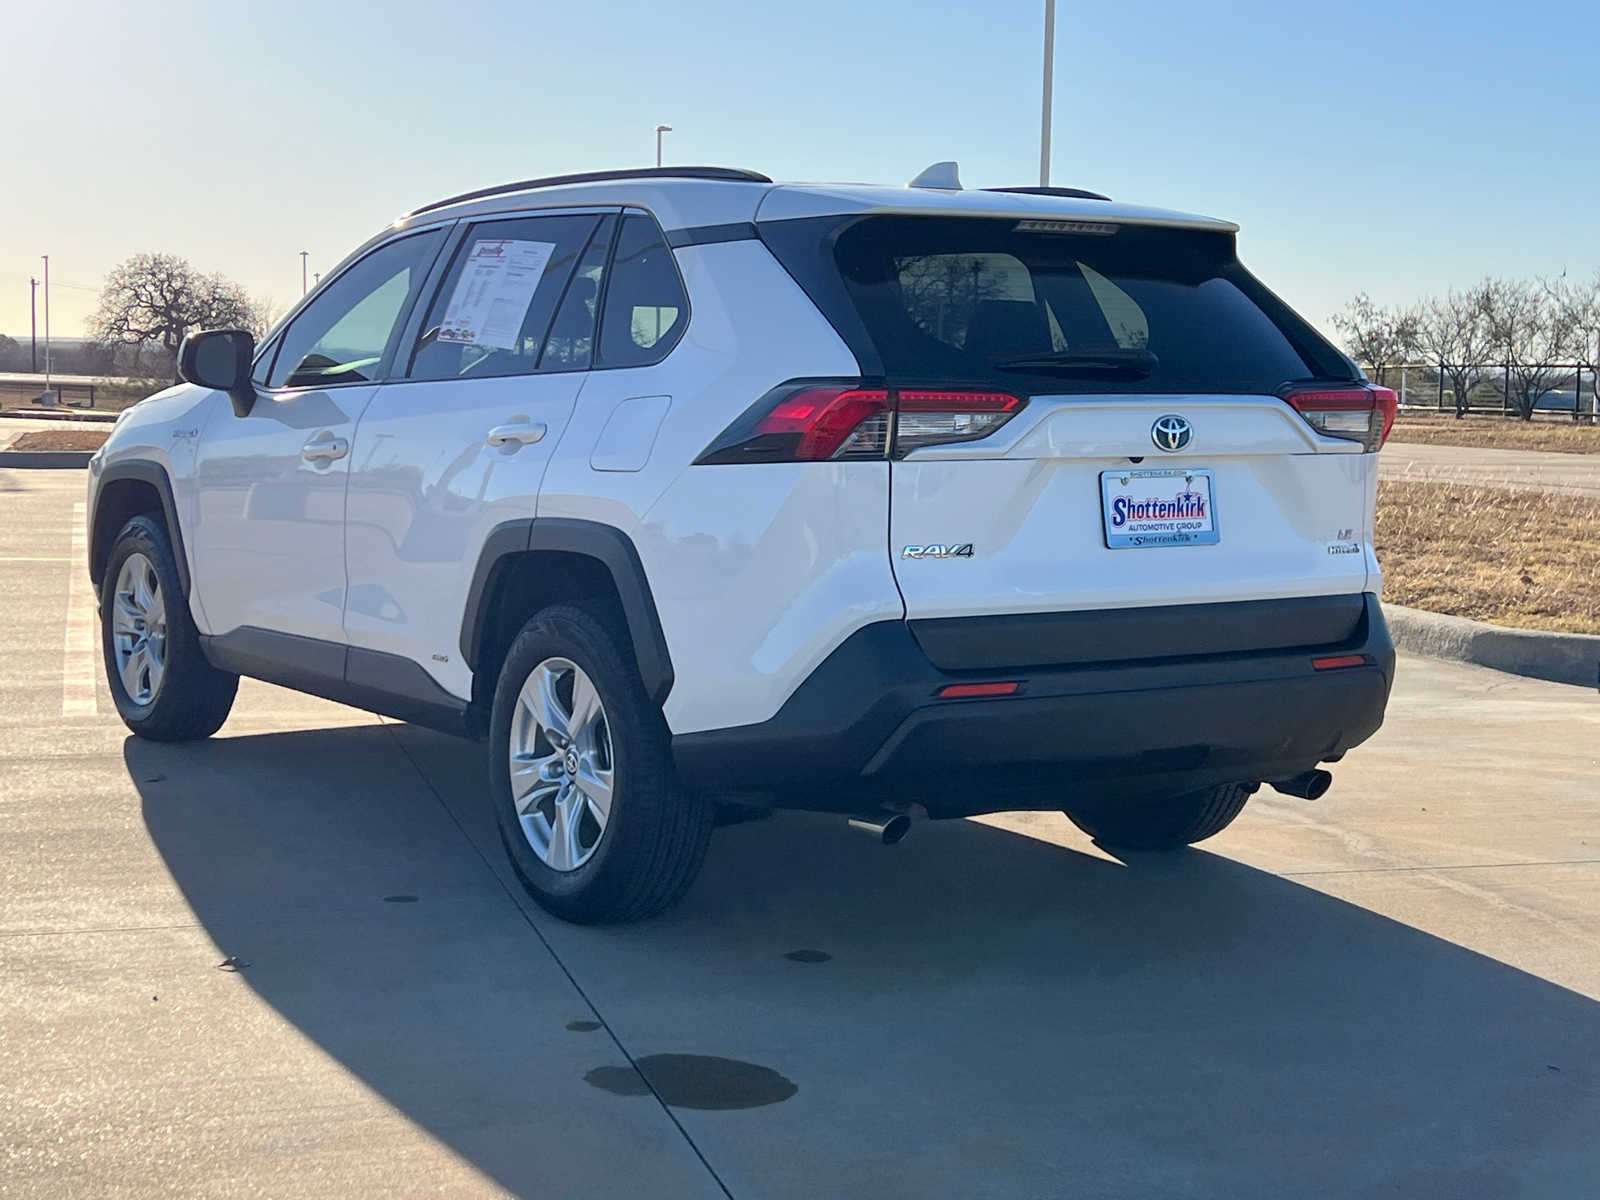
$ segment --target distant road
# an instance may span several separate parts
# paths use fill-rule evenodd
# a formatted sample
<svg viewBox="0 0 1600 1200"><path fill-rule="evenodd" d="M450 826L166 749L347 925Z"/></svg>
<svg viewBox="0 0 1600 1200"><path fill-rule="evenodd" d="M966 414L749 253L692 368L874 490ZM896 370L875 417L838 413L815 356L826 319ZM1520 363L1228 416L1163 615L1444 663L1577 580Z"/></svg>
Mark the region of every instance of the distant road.
<svg viewBox="0 0 1600 1200"><path fill-rule="evenodd" d="M1390 442L1382 451L1379 466L1381 480L1454 483L1566 494L1600 498L1600 455L1461 447Z"/></svg>

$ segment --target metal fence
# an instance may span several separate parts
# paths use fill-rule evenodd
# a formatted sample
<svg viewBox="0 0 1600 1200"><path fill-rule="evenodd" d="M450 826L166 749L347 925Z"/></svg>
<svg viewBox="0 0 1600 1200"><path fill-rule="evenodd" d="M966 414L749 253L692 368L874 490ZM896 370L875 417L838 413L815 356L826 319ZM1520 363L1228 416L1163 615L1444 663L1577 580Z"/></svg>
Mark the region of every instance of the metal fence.
<svg viewBox="0 0 1600 1200"><path fill-rule="evenodd" d="M1549 385L1534 404L1535 415L1567 418L1587 424L1600 424L1600 384L1594 367L1588 364L1565 364L1550 368ZM1456 398L1450 375L1458 370L1450 364L1402 364L1368 372L1376 383L1396 389L1403 409L1414 411L1429 410L1455 412ZM1463 408L1470 413L1494 413L1509 417L1521 417L1521 411L1514 393L1513 364L1500 364L1472 370Z"/></svg>
<svg viewBox="0 0 1600 1200"><path fill-rule="evenodd" d="M33 407L45 389L41 383L31 380L0 380L0 408ZM57 407L92 408L96 406L97 385L80 383L53 381L51 387L56 396Z"/></svg>

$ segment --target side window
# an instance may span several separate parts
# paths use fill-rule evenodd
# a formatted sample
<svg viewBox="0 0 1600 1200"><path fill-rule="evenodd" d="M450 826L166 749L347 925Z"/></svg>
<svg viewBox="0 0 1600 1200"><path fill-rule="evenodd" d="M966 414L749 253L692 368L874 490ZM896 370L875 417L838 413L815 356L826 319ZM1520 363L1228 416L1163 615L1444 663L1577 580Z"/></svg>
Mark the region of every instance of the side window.
<svg viewBox="0 0 1600 1200"><path fill-rule="evenodd" d="M408 300L424 275L440 236L436 230L392 241L372 252L342 273L296 317L279 340L279 349L267 382L270 388L324 387L372 380Z"/></svg>
<svg viewBox="0 0 1600 1200"><path fill-rule="evenodd" d="M601 218L574 214L515 219L475 225L467 233L425 319L409 374L414 379L486 378L534 372L555 311Z"/></svg>
<svg viewBox="0 0 1600 1200"><path fill-rule="evenodd" d="M595 330L606 263L616 225L616 217L607 215L594 233L567 290L548 335L540 362L540 371L585 370L591 363Z"/></svg>
<svg viewBox="0 0 1600 1200"><path fill-rule="evenodd" d="M613 367L649 365L663 360L681 338L688 320L688 301L674 257L653 217L631 214L623 217L605 296L598 359L600 366Z"/></svg>

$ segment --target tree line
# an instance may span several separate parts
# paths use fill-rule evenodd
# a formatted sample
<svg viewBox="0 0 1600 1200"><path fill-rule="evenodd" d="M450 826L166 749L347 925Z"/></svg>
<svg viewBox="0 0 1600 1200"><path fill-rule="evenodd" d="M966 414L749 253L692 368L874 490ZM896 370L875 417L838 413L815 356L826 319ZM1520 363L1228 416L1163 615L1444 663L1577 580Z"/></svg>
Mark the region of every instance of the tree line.
<svg viewBox="0 0 1600 1200"><path fill-rule="evenodd" d="M1466 414L1472 391L1497 376L1504 381L1506 399L1524 420L1530 420L1540 400L1573 377L1577 366L1592 368L1600 357L1600 272L1587 281L1572 281L1565 277L1522 279L1488 277L1474 287L1425 298L1410 308L1392 309L1375 305L1365 293L1359 294L1331 319L1349 353L1381 382L1392 368L1421 362L1438 371L1443 385L1453 392L1456 417Z"/></svg>

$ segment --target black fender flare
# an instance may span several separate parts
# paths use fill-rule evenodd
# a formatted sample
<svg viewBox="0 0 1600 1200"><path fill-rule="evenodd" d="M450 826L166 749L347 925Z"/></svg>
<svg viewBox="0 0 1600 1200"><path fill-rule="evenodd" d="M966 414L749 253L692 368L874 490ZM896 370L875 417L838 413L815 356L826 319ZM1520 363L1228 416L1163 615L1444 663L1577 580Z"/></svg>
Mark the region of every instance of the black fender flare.
<svg viewBox="0 0 1600 1200"><path fill-rule="evenodd" d="M167 471L159 464L141 459L111 464L100 473L95 490L94 510L88 513L89 553L90 580L98 592L103 579L105 563L110 547L101 545L101 535L98 525L98 511L109 485L126 480L138 481L152 486L159 496L168 535L173 545L175 562L182 591L187 599L191 593L191 579L182 530L179 521L172 484Z"/></svg>
<svg viewBox="0 0 1600 1200"><path fill-rule="evenodd" d="M674 673L666 640L643 564L631 539L621 529L598 522L567 518L535 518L506 522L493 528L484 541L467 596L459 647L469 668L477 671L489 593L498 568L505 558L523 553L545 551L568 553L595 559L608 570L622 605L642 682L653 703L662 704L673 686Z"/></svg>

